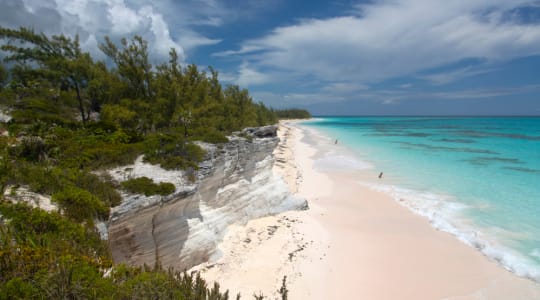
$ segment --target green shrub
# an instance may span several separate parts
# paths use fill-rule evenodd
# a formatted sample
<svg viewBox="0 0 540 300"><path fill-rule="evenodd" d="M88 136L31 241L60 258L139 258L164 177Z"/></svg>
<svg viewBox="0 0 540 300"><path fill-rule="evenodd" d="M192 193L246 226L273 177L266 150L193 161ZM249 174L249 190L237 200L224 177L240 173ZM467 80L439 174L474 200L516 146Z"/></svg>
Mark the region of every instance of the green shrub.
<svg viewBox="0 0 540 300"><path fill-rule="evenodd" d="M96 299L112 299L111 295L115 293L115 285L113 281L108 278L104 278L101 271L83 257L79 257L70 255L64 255L54 260L57 264L46 273L42 272L35 277L41 295L45 295L50 299L87 299L91 298Z"/></svg>
<svg viewBox="0 0 540 300"><path fill-rule="evenodd" d="M204 158L205 152L203 149L195 144L188 142L179 133L171 133L169 134L158 134L149 136L145 142L145 152L144 160L152 164L158 164L165 169L185 169L189 168L198 169L198 164Z"/></svg>
<svg viewBox="0 0 540 300"><path fill-rule="evenodd" d="M99 176L84 170L68 168L52 168L41 165L30 164L26 162L18 162L16 166L6 163L5 167L0 159L0 167L6 170L4 182L10 181L29 186L31 190L35 192L50 195L62 191L65 187L74 186L87 191L104 202L107 207L112 207L121 203L121 197L105 174Z"/></svg>
<svg viewBox="0 0 540 300"><path fill-rule="evenodd" d="M16 278L12 278L4 284L0 284L0 300L19 299L28 299L32 298L37 294L38 290L29 283L18 277L14 277Z"/></svg>
<svg viewBox="0 0 540 300"><path fill-rule="evenodd" d="M66 187L63 191L52 194L52 200L58 203L63 210L66 216L80 222L97 218L105 219L108 217L109 209L101 200L85 190L75 187Z"/></svg>
<svg viewBox="0 0 540 300"><path fill-rule="evenodd" d="M161 182L158 184L154 183L153 180L147 177L140 177L136 178L130 179L121 183L122 187L128 191L132 193L143 194L147 196L156 195L168 195L174 193L176 189L174 184L166 182Z"/></svg>
<svg viewBox="0 0 540 300"><path fill-rule="evenodd" d="M100 176L91 173L80 171L72 170L71 175L72 176L71 180L75 186L88 191L100 199L104 202L106 206L111 207L116 206L120 204L122 199L120 195L115 188L111 182L111 178L105 174L100 174Z"/></svg>
<svg viewBox="0 0 540 300"><path fill-rule="evenodd" d="M67 182L63 174L65 172L58 168L51 168L45 165L38 165L29 163L25 161L18 161L11 167L10 181L16 182L17 184L24 185L28 185L32 191L43 194L47 194L49 195L55 192L60 191Z"/></svg>
<svg viewBox="0 0 540 300"><path fill-rule="evenodd" d="M229 141L227 137L224 134L217 131L212 131L205 134L201 137L201 140L205 142L215 144L222 143L226 143Z"/></svg>
<svg viewBox="0 0 540 300"><path fill-rule="evenodd" d="M101 122L89 124L88 128L69 132L62 129L58 130L56 142L59 150L54 158L58 160L61 166L67 168L88 169L93 170L103 168L113 167L132 163L143 151L140 142L141 137L134 133L118 129L109 123Z"/></svg>
<svg viewBox="0 0 540 300"><path fill-rule="evenodd" d="M110 267L110 261L108 247L100 238L93 227L81 225L55 212L50 213L40 209L30 207L23 203L13 204L5 202L0 202L0 214L10 222L3 226L0 222L0 280L6 276L11 277L15 274L31 276L42 268L46 268L60 255L84 256L86 260L100 267Z"/></svg>
<svg viewBox="0 0 540 300"><path fill-rule="evenodd" d="M142 267L144 268L134 268L121 265L116 267L112 275L112 279L116 282L119 288L116 291L114 298L123 299L178 299L201 300L225 300L229 299L228 291L221 292L219 284L216 283L210 288L206 282L199 274L173 271L172 269L165 271L158 266L154 268Z"/></svg>

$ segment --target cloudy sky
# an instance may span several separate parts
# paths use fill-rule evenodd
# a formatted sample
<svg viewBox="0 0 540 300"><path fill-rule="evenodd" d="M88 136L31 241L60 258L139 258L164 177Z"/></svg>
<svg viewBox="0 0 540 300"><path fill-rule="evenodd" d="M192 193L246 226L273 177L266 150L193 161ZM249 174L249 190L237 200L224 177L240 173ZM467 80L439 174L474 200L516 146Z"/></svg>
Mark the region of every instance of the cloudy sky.
<svg viewBox="0 0 540 300"><path fill-rule="evenodd" d="M0 26L9 27L28 26L47 33L79 34L83 47L99 58L104 58L96 46L108 35L114 39L139 34L150 42L153 62L165 61L169 48L176 47L184 63L215 67L219 72L222 81L248 88L256 101L262 101L274 107L306 107L316 114L365 115L393 114L412 115L421 114L440 115L527 114L540 115L540 1L512 0L380 0L364 1L342 0L328 1L311 0L0 0Z"/></svg>

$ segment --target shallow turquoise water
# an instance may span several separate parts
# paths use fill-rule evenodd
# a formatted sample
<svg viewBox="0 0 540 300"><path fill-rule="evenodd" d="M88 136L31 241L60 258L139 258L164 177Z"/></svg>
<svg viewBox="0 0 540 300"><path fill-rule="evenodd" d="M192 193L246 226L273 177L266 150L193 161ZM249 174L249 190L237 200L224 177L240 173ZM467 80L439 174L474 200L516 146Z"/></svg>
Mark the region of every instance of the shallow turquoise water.
<svg viewBox="0 0 540 300"><path fill-rule="evenodd" d="M502 118L406 117L322 117L303 123L341 141L339 145L344 145L355 153L355 157L362 161L367 161L378 171L384 171L385 184L394 191L402 192L397 197L405 197L418 212L430 218L437 228L451 232L463 241L477 248L509 269L520 275L540 280L540 118Z"/></svg>

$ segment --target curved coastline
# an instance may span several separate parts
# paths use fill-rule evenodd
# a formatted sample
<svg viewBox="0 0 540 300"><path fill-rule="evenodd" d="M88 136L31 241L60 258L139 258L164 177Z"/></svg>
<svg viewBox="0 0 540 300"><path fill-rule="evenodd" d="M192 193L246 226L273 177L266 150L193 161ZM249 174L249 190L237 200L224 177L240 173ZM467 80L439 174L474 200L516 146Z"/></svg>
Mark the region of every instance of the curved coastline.
<svg viewBox="0 0 540 300"><path fill-rule="evenodd" d="M219 281L222 287L230 289L232 294L242 292L244 296L260 292L273 297L286 275L290 299L509 299L540 299L540 285L507 271L474 249L457 240L452 234L435 229L428 219L414 213L387 194L367 186L358 169L332 170L316 167L316 161L324 155L324 150L335 147L334 141L327 137L306 135L307 128L296 122L286 121L280 125L281 142L277 149L284 156L275 158L288 163L276 164L274 170L285 178L292 190L297 190L297 195L308 200L310 209L306 211L285 212L279 215L251 221L245 226L231 226L219 248L222 256L196 268L206 279Z"/></svg>
<svg viewBox="0 0 540 300"><path fill-rule="evenodd" d="M344 159L350 164L344 168L343 161L334 161L334 171L346 169L359 171L353 176L360 178L359 182L370 189L381 192L389 196L398 203L418 215L428 219L431 225L438 230L451 234L458 240L479 251L488 258L498 264L503 268L521 277L540 283L540 270L539 266L515 250L505 246L503 241L498 240L497 233L501 234L502 228L495 232L491 232L486 228L482 228L475 224L463 214L471 207L456 200L455 196L412 189L403 187L392 178L382 180L374 180L373 170L368 170L377 167L373 162L369 161L370 157L359 159L357 153L351 151L345 146L339 145L340 150L331 149L321 150L320 158L316 159L316 166L329 164L329 156L335 159L345 154ZM302 126L303 132L316 137L305 140L312 143L314 139L323 139L328 143L332 140L328 135L317 128ZM355 165L368 166L363 168L354 168Z"/></svg>

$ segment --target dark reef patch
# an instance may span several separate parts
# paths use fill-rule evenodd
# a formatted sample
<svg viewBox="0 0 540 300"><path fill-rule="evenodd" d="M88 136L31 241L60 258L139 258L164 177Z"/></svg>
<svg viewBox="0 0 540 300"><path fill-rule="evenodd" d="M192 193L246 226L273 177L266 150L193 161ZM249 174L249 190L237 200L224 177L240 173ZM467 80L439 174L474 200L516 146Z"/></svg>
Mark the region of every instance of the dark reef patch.
<svg viewBox="0 0 540 300"><path fill-rule="evenodd" d="M462 130L460 131L454 131L453 133L457 135L461 135L463 136L479 138L494 137L507 138L514 139L527 140L536 141L540 141L540 136L533 136L521 134L509 133L490 132L470 130Z"/></svg>
<svg viewBox="0 0 540 300"><path fill-rule="evenodd" d="M423 149L439 151L463 152L473 153L486 154L491 154L496 155L500 153L493 151L485 149L469 148L461 148L441 146L437 146L417 143L401 142L393 142L400 144L404 146L407 146L413 149L415 148L419 149Z"/></svg>
<svg viewBox="0 0 540 300"><path fill-rule="evenodd" d="M439 141L451 143L463 143L468 144L475 143L475 141L470 139L461 139L457 138L455 139L444 138L442 139L437 140Z"/></svg>
<svg viewBox="0 0 540 300"><path fill-rule="evenodd" d="M528 173L539 173L540 175L540 170L536 169L527 168L523 167L504 167L502 168L507 169L517 171Z"/></svg>
<svg viewBox="0 0 540 300"><path fill-rule="evenodd" d="M514 164L523 164L524 162L519 159L514 158L498 157L474 157L474 158L462 160L469 163L470 163L474 165L488 165L489 163L496 162Z"/></svg>

